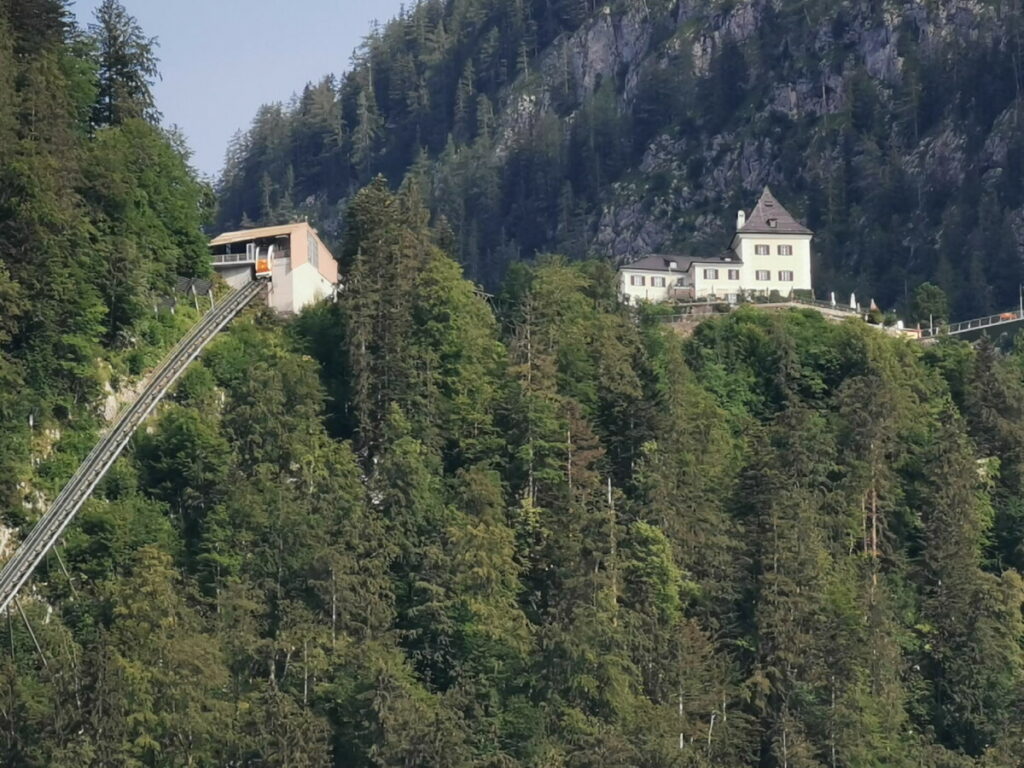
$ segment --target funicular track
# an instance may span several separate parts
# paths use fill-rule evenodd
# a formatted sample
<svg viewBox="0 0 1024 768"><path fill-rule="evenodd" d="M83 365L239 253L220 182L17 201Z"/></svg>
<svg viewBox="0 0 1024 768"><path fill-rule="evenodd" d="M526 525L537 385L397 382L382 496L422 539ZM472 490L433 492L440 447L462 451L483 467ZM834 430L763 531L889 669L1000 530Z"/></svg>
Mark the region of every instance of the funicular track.
<svg viewBox="0 0 1024 768"><path fill-rule="evenodd" d="M166 394L175 381L223 327L249 304L265 288L262 282L252 281L227 296L195 324L152 373L138 397L122 410L112 424L0 572L0 612L6 609L46 554L57 542L81 506L128 443L135 431Z"/></svg>

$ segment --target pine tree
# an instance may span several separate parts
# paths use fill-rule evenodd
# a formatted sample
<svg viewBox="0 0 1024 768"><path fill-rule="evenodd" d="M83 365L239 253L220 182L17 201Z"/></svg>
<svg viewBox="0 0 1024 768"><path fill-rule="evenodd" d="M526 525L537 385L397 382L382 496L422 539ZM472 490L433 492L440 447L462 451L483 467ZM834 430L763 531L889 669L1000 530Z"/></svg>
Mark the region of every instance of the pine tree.
<svg viewBox="0 0 1024 768"><path fill-rule="evenodd" d="M372 450L379 446L384 425L391 403L409 407L419 395L420 375L415 369L410 342L412 330L409 322L418 271L429 261L433 248L423 222L404 218L400 200L388 190L383 178L378 178L355 198L349 208L347 218L348 237L340 260L348 287L344 305L348 353L352 369L353 406L358 424L361 445Z"/></svg>
<svg viewBox="0 0 1024 768"><path fill-rule="evenodd" d="M4 0L0 8L6 21L10 23L13 34L14 50L18 55L34 55L42 50L51 49L66 42L72 27L68 3L63 0Z"/></svg>
<svg viewBox="0 0 1024 768"><path fill-rule="evenodd" d="M453 135L458 143L463 144L468 143L474 136L474 129L479 119L476 114L477 98L475 88L475 75L472 60L466 62L465 68L456 88L456 93L453 122Z"/></svg>
<svg viewBox="0 0 1024 768"><path fill-rule="evenodd" d="M152 87L159 74L155 52L156 38L147 38L135 18L129 14L119 0L105 0L96 8L95 23L90 26L90 31L96 42L99 58L99 93L93 113L93 121L97 126L118 125L130 119L143 119L157 124L161 114L156 110Z"/></svg>
<svg viewBox="0 0 1024 768"><path fill-rule="evenodd" d="M826 736L817 729L828 697L826 647L818 630L825 618L825 595L832 568L822 524L821 508L834 449L815 414L794 408L781 414L752 445L753 462L746 474L742 497L749 506L747 535L753 571L749 599L752 638L757 642L752 673L748 685L763 724L761 753L775 765L817 766L814 756L822 747Z"/></svg>
<svg viewBox="0 0 1024 768"><path fill-rule="evenodd" d="M922 549L918 571L922 592L921 614L924 621L924 658L931 682L930 719L943 745L978 756L1007 727L1006 714L1017 706L1024 660L1018 643L1021 599L1018 576L1011 571L1001 580L981 570L981 549L986 530L991 523L991 508L980 469L963 434L960 418L948 407L939 413L932 437L922 496ZM1014 621L1006 622L1007 614L1015 614Z"/></svg>
<svg viewBox="0 0 1024 768"><path fill-rule="evenodd" d="M699 386L684 360L682 344L669 332L657 327L648 332L647 345L657 377L654 383L657 406L649 413L654 425L653 440L646 443L632 476L637 488L637 515L661 528L673 544L676 560L699 585L701 601L705 608L724 618L725 599L736 591L737 530L726 515L725 502L729 495L728 488L738 481L731 466L734 448L725 424L726 415Z"/></svg>
<svg viewBox="0 0 1024 768"><path fill-rule="evenodd" d="M376 143L381 130L381 119L378 113L373 89L372 82L360 91L358 97L358 106L355 125L351 131L352 151L352 161L359 178L364 181L369 179L376 154Z"/></svg>

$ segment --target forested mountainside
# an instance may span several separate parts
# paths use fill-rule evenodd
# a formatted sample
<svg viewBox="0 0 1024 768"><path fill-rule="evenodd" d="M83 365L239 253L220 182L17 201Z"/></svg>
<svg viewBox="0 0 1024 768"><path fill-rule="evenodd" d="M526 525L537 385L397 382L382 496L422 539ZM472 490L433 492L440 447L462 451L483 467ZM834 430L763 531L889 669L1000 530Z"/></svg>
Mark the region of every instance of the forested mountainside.
<svg viewBox="0 0 1024 768"><path fill-rule="evenodd" d="M65 0L0 0L0 430L0 503L17 517L31 453L52 448L57 429L90 436L98 423L91 414L92 404L110 388L153 363L153 352L181 334L180 318L154 316L154 304L169 295L177 275L205 275L210 271L203 229L212 204L212 191L194 178L180 138L155 126L157 116L149 85L156 65L152 44L118 2L105 2L89 30L73 26Z"/></svg>
<svg viewBox="0 0 1024 768"><path fill-rule="evenodd" d="M289 323L253 310L215 342L100 487L23 602L40 649L16 613L0 639L0 761L9 766L524 766L1005 768L1024 765L1024 515L1024 354L945 341L926 348L853 321L833 326L812 310L772 314L752 307L707 322L687 341L652 314L635 317L618 303L608 263L545 257L533 266L516 265L492 306L443 250L450 234L431 230L414 185L392 194L381 179L353 198L343 253L346 292Z"/></svg>
<svg viewBox="0 0 1024 768"><path fill-rule="evenodd" d="M684 340L653 309L629 310L619 303L610 262L550 256L510 266L499 291L489 298L462 275L459 230L429 213L433 184L426 170L392 191L381 177L348 198L340 249L344 291L290 321L253 308L210 346L110 472L0 627L0 766L452 768L1017 768L1024 760L1024 352L943 340L929 347L894 338L858 321L830 324L812 310L771 313L750 306L706 322ZM103 4L99 25L85 32L70 25L59 0L0 0L0 482L4 548L29 528L96 437L110 386L129 386L190 321L188 309L152 311L174 274L206 270L201 227L208 196L188 168L179 140L154 126L152 43L114 0Z"/></svg>
<svg viewBox="0 0 1024 768"><path fill-rule="evenodd" d="M474 278L493 287L510 263L542 251L620 259L661 251L706 254L726 247L740 207L750 209L765 184L818 234L818 290L856 291L892 307L924 280L936 281L952 298L957 317L1016 305L1024 231L1024 146L1019 123L1023 10L1017 0L610 0L422 0L368 37L345 77L308 85L291 105L266 105L229 151L220 187L220 225L288 218L299 210L338 237L345 200L378 172L396 184L411 173L426 179L429 208L453 228L456 254Z"/></svg>

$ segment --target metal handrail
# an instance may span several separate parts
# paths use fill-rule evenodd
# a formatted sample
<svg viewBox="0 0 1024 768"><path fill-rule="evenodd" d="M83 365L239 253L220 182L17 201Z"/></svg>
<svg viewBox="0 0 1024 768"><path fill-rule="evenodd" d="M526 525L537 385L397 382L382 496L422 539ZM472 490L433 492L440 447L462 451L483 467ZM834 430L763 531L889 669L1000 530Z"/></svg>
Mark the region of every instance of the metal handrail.
<svg viewBox="0 0 1024 768"><path fill-rule="evenodd" d="M262 283L250 282L228 296L195 324L151 375L139 396L124 408L105 435L100 439L44 515L40 519L0 572L0 612L8 606L42 559L58 540L84 502L123 450L139 425L145 420L180 375L222 328L258 295L262 288Z"/></svg>
<svg viewBox="0 0 1024 768"><path fill-rule="evenodd" d="M954 335L972 330L1024 320L1024 311L1016 309L1011 311L960 322L935 326L922 330L922 338L933 338L943 334Z"/></svg>
<svg viewBox="0 0 1024 768"><path fill-rule="evenodd" d="M212 264L254 264L257 260L257 255L255 251L251 253L236 253L214 254L212 257ZM288 249L274 252L274 258L286 258L290 256Z"/></svg>
<svg viewBox="0 0 1024 768"><path fill-rule="evenodd" d="M253 263L255 263L256 259L254 254L242 253L235 254L231 253L225 254L217 254L212 257L213 264Z"/></svg>

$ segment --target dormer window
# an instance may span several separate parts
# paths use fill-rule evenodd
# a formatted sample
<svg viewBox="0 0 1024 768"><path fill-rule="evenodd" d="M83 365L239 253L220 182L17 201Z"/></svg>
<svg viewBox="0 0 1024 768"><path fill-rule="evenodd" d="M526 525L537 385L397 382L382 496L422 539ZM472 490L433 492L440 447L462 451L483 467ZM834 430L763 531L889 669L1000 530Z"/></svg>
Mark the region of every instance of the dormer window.
<svg viewBox="0 0 1024 768"><path fill-rule="evenodd" d="M777 228L778 224L778 220L774 218L770 218L766 220L769 227L774 229Z"/></svg>

